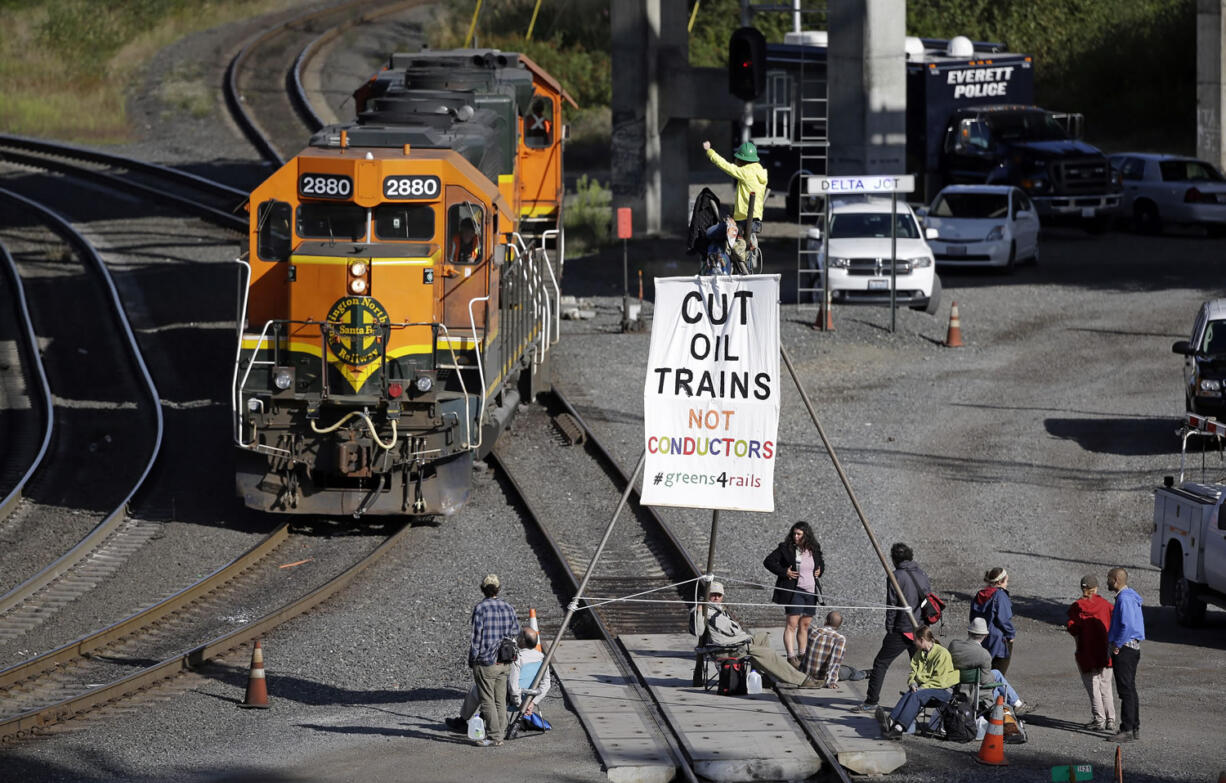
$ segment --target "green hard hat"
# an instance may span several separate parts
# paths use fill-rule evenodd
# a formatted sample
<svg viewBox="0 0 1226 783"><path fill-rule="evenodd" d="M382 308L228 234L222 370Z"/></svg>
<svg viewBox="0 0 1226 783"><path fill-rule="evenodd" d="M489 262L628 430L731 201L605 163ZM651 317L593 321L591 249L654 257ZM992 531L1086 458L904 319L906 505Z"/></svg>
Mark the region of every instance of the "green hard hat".
<svg viewBox="0 0 1226 783"><path fill-rule="evenodd" d="M756 146L751 142L747 141L740 145L734 153L734 158L749 162L758 162L759 158L757 153Z"/></svg>

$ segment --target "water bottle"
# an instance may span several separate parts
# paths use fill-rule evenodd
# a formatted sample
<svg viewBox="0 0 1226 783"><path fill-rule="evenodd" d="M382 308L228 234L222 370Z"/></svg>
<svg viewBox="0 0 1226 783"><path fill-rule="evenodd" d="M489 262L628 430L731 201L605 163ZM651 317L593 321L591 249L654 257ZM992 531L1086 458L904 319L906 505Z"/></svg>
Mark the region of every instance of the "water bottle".
<svg viewBox="0 0 1226 783"><path fill-rule="evenodd" d="M475 741L481 740L485 738L485 724L479 712L473 715L467 722L468 734L468 738Z"/></svg>
<svg viewBox="0 0 1226 783"><path fill-rule="evenodd" d="M757 671L751 668L746 678L747 694L753 695L762 693L762 677Z"/></svg>

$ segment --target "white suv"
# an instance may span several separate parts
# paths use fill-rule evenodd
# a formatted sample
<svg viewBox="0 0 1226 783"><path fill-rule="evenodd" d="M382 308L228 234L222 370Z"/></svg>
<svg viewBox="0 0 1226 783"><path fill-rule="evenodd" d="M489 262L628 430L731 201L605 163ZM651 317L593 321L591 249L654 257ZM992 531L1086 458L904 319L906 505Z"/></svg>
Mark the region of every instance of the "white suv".
<svg viewBox="0 0 1226 783"><path fill-rule="evenodd" d="M891 272L891 200L871 198L857 201L835 201L832 206L830 230L817 255L818 269L824 265L826 256L830 256L829 282L832 301L889 303ZM896 299L897 303L935 314L940 301L941 285L935 270L933 253L924 238L936 237L935 229L923 230L910 207L899 200L896 215ZM821 237L821 232L814 228L809 235Z"/></svg>

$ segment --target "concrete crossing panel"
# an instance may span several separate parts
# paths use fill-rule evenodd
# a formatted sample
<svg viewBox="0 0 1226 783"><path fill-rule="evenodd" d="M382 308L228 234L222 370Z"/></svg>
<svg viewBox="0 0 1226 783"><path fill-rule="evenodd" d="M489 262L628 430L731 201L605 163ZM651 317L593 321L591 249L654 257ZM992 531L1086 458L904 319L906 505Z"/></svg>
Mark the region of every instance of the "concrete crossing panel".
<svg viewBox="0 0 1226 783"><path fill-rule="evenodd" d="M730 697L692 686L694 640L692 636L679 634L621 635L620 640L676 733L697 774L709 780L731 783L749 781L805 779L821 770L821 759L776 694L769 690L757 695Z"/></svg>
<svg viewBox="0 0 1226 783"><path fill-rule="evenodd" d="M565 640L559 645L552 664L553 671L582 722L605 767L610 780L616 783L667 783L677 774L677 765L655 722L628 677L622 674L602 643L594 641Z"/></svg>

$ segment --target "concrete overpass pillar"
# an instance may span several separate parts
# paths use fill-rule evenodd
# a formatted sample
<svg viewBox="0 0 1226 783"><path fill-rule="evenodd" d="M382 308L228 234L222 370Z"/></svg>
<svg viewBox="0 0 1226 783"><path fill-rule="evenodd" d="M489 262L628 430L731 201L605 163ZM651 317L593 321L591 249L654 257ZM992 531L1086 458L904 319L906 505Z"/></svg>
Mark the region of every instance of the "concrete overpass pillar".
<svg viewBox="0 0 1226 783"><path fill-rule="evenodd" d="M661 0L620 0L610 3L613 81L612 102L612 189L614 206L633 209L635 234L681 233L688 223L688 169L686 151L688 121L671 116L667 81L689 70L685 4Z"/></svg>
<svg viewBox="0 0 1226 783"><path fill-rule="evenodd" d="M906 123L905 0L828 0L828 99L829 145L828 174L905 174Z"/></svg>
<svg viewBox="0 0 1226 783"><path fill-rule="evenodd" d="M1226 50L1222 43L1226 37L1225 14L1226 0L1197 0L1197 64L1196 87L1197 157L1214 164L1221 170L1226 164L1226 145L1223 132L1223 111L1226 106Z"/></svg>

